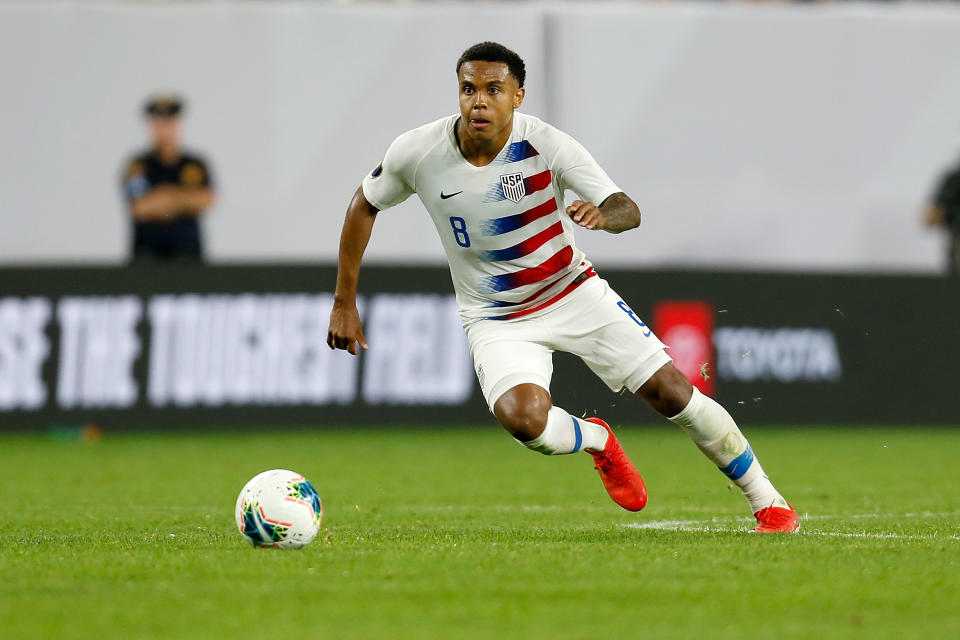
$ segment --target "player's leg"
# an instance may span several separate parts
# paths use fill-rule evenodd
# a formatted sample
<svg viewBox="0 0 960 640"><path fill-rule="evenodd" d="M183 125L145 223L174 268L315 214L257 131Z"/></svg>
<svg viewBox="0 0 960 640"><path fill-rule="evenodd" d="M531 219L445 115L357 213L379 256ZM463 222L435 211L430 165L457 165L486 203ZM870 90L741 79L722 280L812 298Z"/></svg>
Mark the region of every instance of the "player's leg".
<svg viewBox="0 0 960 640"><path fill-rule="evenodd" d="M529 449L547 455L560 455L585 451L593 455L605 487L613 499L624 508L635 511L640 509L646 504L646 491L641 478L606 425L595 419L581 419L554 405L548 391L552 370L552 350L535 340L544 326L540 321L472 325L467 331L479 381L488 405L502 426L519 442Z"/></svg>
<svg viewBox="0 0 960 640"><path fill-rule="evenodd" d="M668 362L636 391L636 395L645 400L657 411L679 426L705 455L735 484L741 489L761 525L776 530L796 530L798 522L795 513L769 480L748 442L729 413L718 403L695 388L672 364Z"/></svg>
<svg viewBox="0 0 960 640"><path fill-rule="evenodd" d="M607 431L599 425L574 417L561 408L553 405L548 390L534 383L520 383L507 390L494 403L493 412L502 426L517 440L529 449L548 455L569 454L584 450L602 451L608 439Z"/></svg>
<svg viewBox="0 0 960 640"><path fill-rule="evenodd" d="M473 326L468 331L473 358L482 390L490 408L502 426L519 442L530 449L548 455L570 454L586 449L603 448L607 434L601 426L573 417L562 409L554 406L548 390L552 372L552 350L536 341L538 324L521 321L479 327Z"/></svg>
<svg viewBox="0 0 960 640"><path fill-rule="evenodd" d="M532 450L548 455L569 454L584 450L592 456L605 488L612 499L626 510L639 511L645 506L647 499L646 489L641 476L628 458L607 424L598 418L581 419L552 404L549 393L538 384L520 383L505 392L494 402L493 411L500 423L522 444Z"/></svg>
<svg viewBox="0 0 960 640"><path fill-rule="evenodd" d="M576 353L614 392L626 388L649 403L654 409L680 426L706 455L744 491L753 511L762 525L767 517L777 520L786 514L795 522L796 516L770 482L735 422L719 404L697 391L673 365L662 344L652 332L602 279L590 285L589 296L584 296L576 324L552 325L559 338L552 347Z"/></svg>

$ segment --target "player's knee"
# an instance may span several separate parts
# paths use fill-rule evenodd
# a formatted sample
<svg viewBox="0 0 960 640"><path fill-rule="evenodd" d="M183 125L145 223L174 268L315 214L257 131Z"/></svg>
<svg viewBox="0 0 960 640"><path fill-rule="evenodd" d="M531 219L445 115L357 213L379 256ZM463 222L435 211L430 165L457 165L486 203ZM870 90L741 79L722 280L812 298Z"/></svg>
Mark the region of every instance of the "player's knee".
<svg viewBox="0 0 960 640"><path fill-rule="evenodd" d="M500 423L513 437L522 442L527 442L538 437L545 430L548 414L552 404L549 395L544 389L531 384L516 386L504 394L495 404L494 413Z"/></svg>
<svg viewBox="0 0 960 640"><path fill-rule="evenodd" d="M672 365L667 363L637 391L637 395L647 401L654 410L667 417L671 417L680 413L689 403L692 393L692 385L684 375Z"/></svg>
<svg viewBox="0 0 960 640"><path fill-rule="evenodd" d="M522 442L529 442L542 434L546 426L548 409L542 410L538 407L516 407L511 411L506 413L502 416L498 416L501 424L513 437Z"/></svg>

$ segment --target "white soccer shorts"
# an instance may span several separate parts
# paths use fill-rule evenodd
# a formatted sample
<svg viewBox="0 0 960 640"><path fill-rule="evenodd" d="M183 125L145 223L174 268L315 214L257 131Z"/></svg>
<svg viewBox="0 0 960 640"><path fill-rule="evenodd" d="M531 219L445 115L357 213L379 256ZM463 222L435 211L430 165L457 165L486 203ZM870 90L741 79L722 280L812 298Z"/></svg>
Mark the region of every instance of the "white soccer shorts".
<svg viewBox="0 0 960 640"><path fill-rule="evenodd" d="M552 354L556 350L578 355L591 370L615 392L625 388L634 393L658 370L672 359L665 352L665 346L604 280L595 276L589 278L567 296L544 310L513 320L480 320L469 325L466 331L478 378L485 398L491 411L499 398L512 387L524 383L534 383L549 391L553 371Z"/></svg>

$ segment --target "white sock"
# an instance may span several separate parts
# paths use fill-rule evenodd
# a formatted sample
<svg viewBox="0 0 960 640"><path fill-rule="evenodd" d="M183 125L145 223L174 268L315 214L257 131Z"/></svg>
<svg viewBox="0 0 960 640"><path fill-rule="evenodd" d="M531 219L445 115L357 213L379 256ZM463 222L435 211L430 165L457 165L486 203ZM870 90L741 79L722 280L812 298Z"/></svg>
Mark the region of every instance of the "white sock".
<svg viewBox="0 0 960 640"><path fill-rule="evenodd" d="M561 408L554 406L549 410L546 427L538 437L530 441L520 443L530 449L548 455L557 455L574 453L583 449L602 451L606 444L608 433L603 427L595 423L573 417Z"/></svg>
<svg viewBox="0 0 960 640"><path fill-rule="evenodd" d="M754 513L769 506L788 507L787 503L770 482L747 441L728 412L719 404L694 387L692 397L684 410L670 419L684 431L710 460L742 490Z"/></svg>

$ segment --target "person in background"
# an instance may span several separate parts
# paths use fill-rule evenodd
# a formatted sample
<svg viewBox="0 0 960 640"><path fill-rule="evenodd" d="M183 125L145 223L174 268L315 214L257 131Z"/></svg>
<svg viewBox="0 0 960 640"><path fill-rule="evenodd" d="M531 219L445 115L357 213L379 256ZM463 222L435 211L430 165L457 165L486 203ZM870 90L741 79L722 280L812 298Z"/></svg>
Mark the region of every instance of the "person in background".
<svg viewBox="0 0 960 640"><path fill-rule="evenodd" d="M186 152L180 147L182 100L175 96L158 95L149 99L144 108L152 144L150 149L133 157L124 167L122 186L133 228L132 256L133 262L178 260L185 261L203 261L203 248L199 218L214 202L213 180L208 165L200 156Z"/></svg>
<svg viewBox="0 0 960 640"><path fill-rule="evenodd" d="M939 226L945 227L950 235L947 259L947 274L954 276L960 276L960 162L946 172L942 177L931 201L926 210L925 221L927 225L932 227Z"/></svg>

